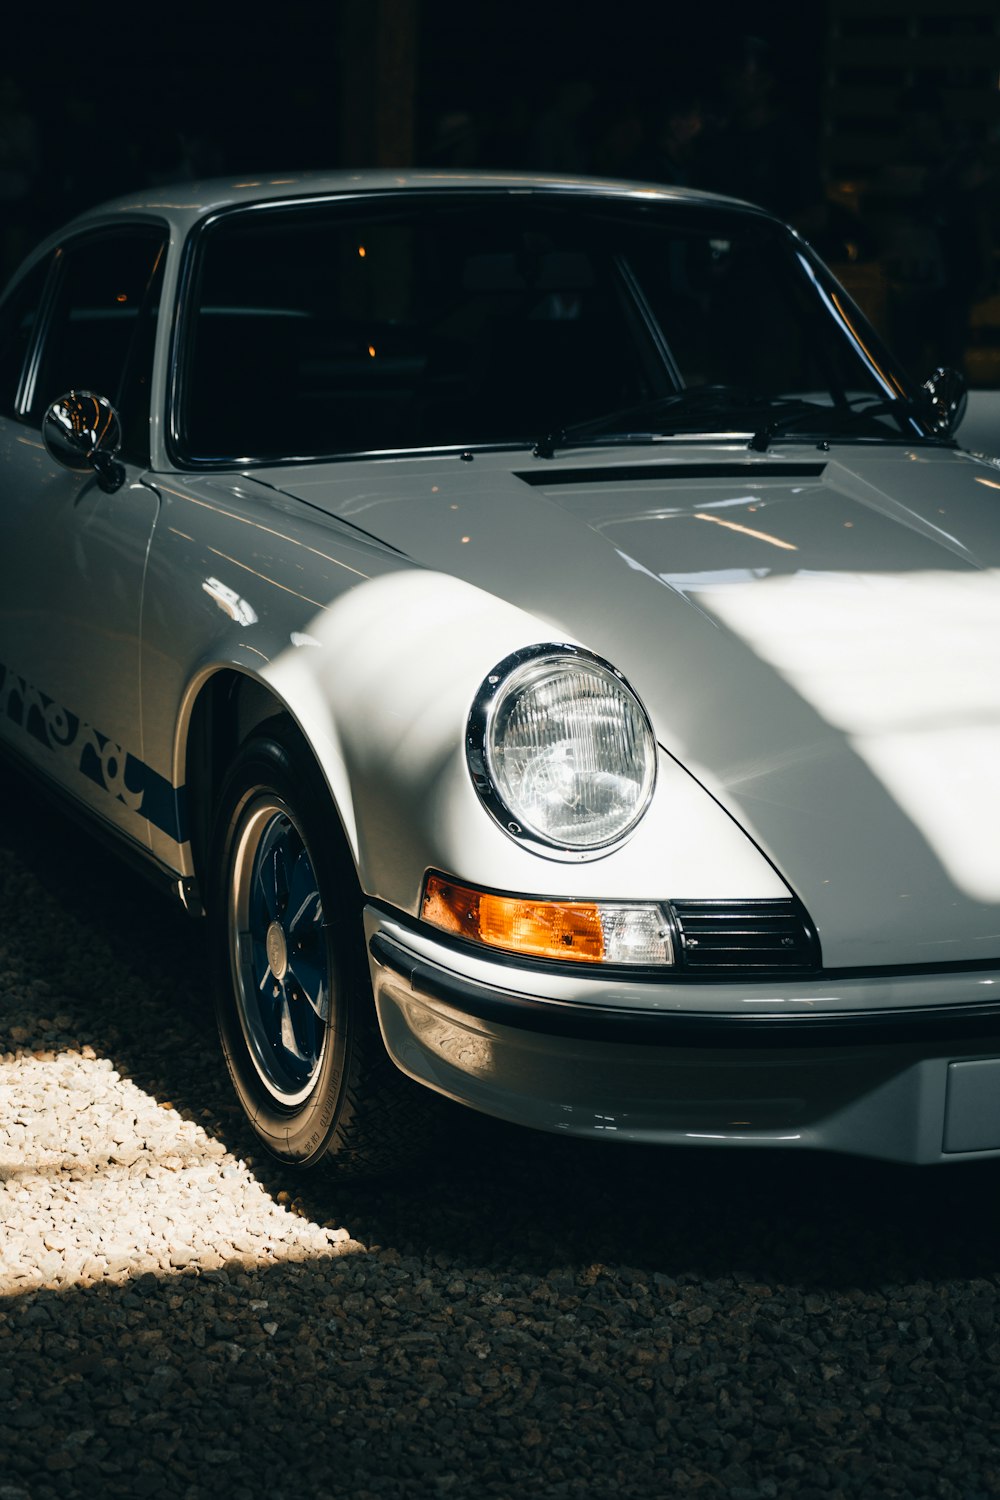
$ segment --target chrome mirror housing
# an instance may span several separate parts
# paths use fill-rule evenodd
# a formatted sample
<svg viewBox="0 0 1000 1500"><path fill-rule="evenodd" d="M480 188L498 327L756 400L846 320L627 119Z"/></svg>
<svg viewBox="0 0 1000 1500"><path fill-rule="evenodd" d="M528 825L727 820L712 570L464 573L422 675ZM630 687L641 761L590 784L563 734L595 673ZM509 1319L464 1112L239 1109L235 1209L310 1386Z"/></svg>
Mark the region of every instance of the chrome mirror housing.
<svg viewBox="0 0 1000 1500"><path fill-rule="evenodd" d="M935 430L940 436L952 436L964 416L968 398L965 378L959 371L948 367L939 367L924 383L922 388L927 397L931 412L931 420Z"/></svg>
<svg viewBox="0 0 1000 1500"><path fill-rule="evenodd" d="M71 391L53 402L46 411L42 425L43 441L51 457L65 468L78 473L94 472L100 489L107 493L115 493L125 481L125 468L117 459L122 440L121 424L113 407L105 397L86 391Z"/></svg>

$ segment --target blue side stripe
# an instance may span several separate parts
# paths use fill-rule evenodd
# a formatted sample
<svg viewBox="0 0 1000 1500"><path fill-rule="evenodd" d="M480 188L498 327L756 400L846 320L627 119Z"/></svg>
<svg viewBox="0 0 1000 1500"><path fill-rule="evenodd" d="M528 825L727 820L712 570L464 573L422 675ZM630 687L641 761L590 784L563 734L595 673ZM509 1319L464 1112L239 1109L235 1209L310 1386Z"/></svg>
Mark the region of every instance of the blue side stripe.
<svg viewBox="0 0 1000 1500"><path fill-rule="evenodd" d="M0 663L0 713L56 755L66 757L82 775L179 844L188 839L187 797L185 787L178 788L137 757Z"/></svg>

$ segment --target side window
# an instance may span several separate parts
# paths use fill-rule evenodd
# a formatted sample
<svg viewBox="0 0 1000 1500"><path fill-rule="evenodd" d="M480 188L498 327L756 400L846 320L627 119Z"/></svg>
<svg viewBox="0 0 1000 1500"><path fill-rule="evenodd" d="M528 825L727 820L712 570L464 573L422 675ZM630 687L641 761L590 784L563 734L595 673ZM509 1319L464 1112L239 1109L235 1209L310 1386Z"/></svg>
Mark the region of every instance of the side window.
<svg viewBox="0 0 1000 1500"><path fill-rule="evenodd" d="M20 380L25 359L30 347L51 263L51 256L41 262L18 284L0 307L0 415L15 415Z"/></svg>
<svg viewBox="0 0 1000 1500"><path fill-rule="evenodd" d="M143 461L148 447L149 388L155 320L153 314L165 239L157 231L92 236L66 248L30 403L30 417L39 423L49 403L70 390L89 390L108 398L121 415L127 456Z"/></svg>

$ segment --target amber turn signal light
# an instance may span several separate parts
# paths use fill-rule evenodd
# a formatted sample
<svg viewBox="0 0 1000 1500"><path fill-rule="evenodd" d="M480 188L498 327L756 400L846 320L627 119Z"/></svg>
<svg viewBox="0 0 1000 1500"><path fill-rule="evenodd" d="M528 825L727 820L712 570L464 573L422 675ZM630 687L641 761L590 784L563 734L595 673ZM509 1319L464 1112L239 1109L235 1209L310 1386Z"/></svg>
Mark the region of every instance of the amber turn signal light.
<svg viewBox="0 0 1000 1500"><path fill-rule="evenodd" d="M482 892L432 873L426 881L421 912L423 919L441 930L507 952L566 961L598 963L669 964L674 960L669 928L661 908L654 905L560 901Z"/></svg>

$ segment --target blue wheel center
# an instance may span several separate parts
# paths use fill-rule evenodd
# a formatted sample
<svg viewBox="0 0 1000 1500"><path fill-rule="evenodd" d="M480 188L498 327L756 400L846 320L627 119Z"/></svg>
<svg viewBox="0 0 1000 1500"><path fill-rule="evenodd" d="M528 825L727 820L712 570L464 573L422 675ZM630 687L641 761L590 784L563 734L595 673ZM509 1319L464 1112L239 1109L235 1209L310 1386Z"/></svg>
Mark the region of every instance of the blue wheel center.
<svg viewBox="0 0 1000 1500"><path fill-rule="evenodd" d="M269 800L250 813L241 838L234 868L237 931L238 996L247 1040L258 1072L270 1091L282 1101L292 1105L305 1097L312 1086L325 1048L330 1007L329 965L321 895L309 851L291 815Z"/></svg>

